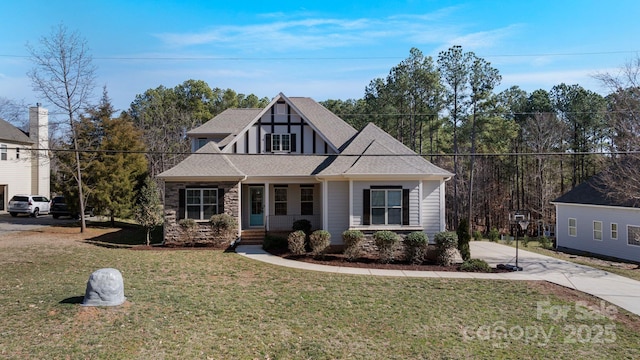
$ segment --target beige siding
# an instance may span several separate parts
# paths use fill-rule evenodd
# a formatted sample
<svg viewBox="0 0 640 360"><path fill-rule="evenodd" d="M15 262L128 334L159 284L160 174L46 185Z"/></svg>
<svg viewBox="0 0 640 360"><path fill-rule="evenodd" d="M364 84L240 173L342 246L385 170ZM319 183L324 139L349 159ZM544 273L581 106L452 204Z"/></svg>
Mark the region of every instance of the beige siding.
<svg viewBox="0 0 640 360"><path fill-rule="evenodd" d="M7 185L7 192L5 196L6 203L13 195L20 194L28 194L32 193L32 174L33 170L30 155L30 147L6 142L0 142L0 144L7 145L7 160L0 160L0 185ZM16 147L20 147L20 159L16 159ZM50 194L46 193L41 195L49 197Z"/></svg>

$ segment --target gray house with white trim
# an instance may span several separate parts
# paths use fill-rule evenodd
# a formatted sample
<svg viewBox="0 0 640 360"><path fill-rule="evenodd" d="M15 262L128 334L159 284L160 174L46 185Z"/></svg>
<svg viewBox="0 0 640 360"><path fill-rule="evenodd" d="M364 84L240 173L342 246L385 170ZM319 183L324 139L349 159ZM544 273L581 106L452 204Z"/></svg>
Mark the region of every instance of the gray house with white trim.
<svg viewBox="0 0 640 360"><path fill-rule="evenodd" d="M607 196L605 187L599 180L598 176L596 176L581 184L552 202L556 208L556 235L557 247L561 250L573 250L633 261L640 262L640 209L632 203L619 201Z"/></svg>
<svg viewBox="0 0 640 360"><path fill-rule="evenodd" d="M432 239L434 234L445 230L445 183L453 174L432 164L373 124L358 131L311 98L286 96L280 92L265 109L228 109L201 126L187 133L192 142L192 154L176 166L157 176L164 181L165 199L165 241L179 235L179 219L190 218L205 224L213 214L226 213L236 217L240 227L238 235L242 240L256 233L283 232L291 231L293 222L300 219L309 219L314 229L325 229L331 233L332 244L342 244L341 233L349 228L366 231L389 230L400 232L423 231Z"/></svg>

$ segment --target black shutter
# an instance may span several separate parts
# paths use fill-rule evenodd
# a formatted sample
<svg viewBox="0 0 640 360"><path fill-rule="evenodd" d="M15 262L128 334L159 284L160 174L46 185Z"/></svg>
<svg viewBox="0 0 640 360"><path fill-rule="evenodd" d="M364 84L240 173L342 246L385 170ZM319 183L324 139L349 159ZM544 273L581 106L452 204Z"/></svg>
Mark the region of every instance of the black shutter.
<svg viewBox="0 0 640 360"><path fill-rule="evenodd" d="M370 220L370 189L364 189L363 192L363 211L362 224L365 225L370 225L371 221Z"/></svg>
<svg viewBox="0 0 640 360"><path fill-rule="evenodd" d="M409 225L409 196L410 190L408 189L403 189L402 192L402 225Z"/></svg>
<svg viewBox="0 0 640 360"><path fill-rule="evenodd" d="M296 145L296 135L295 133L290 135L290 142L291 142L290 146L291 152L296 152L297 148Z"/></svg>
<svg viewBox="0 0 640 360"><path fill-rule="evenodd" d="M217 192L218 212L216 213L220 214L223 214L224 212L224 189L220 188L218 188Z"/></svg>
<svg viewBox="0 0 640 360"><path fill-rule="evenodd" d="M271 152L272 146L272 135L270 134L266 134L265 137L265 144L266 152Z"/></svg>
<svg viewBox="0 0 640 360"><path fill-rule="evenodd" d="M179 220L185 218L185 189L180 189L178 190L179 194L179 198L178 211L176 215L176 220Z"/></svg>

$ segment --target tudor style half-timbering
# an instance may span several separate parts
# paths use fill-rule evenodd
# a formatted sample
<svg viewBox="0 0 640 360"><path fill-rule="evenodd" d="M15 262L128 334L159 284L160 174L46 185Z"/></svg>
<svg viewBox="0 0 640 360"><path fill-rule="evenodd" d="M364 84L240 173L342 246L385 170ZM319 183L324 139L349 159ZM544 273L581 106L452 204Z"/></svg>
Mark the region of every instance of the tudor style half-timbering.
<svg viewBox="0 0 640 360"><path fill-rule="evenodd" d="M348 229L410 231L423 230L432 238L434 233L444 230L444 183L452 174L431 164L371 123L359 132L312 99L278 94L265 109L228 109L201 126L188 132L194 153L175 167L158 176L165 181L165 240L178 234L177 220L190 218L204 223L214 214L224 212L237 218L240 228L238 236L246 239L251 229L260 233L276 231L290 231L294 220L309 219L314 229L326 229L332 234L332 243L340 245L342 232Z"/></svg>

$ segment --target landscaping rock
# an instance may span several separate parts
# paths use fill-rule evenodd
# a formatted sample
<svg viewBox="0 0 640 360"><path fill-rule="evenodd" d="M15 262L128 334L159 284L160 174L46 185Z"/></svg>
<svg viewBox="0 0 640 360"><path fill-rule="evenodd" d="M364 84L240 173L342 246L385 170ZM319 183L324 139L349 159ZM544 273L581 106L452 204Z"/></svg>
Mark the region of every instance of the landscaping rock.
<svg viewBox="0 0 640 360"><path fill-rule="evenodd" d="M87 283L86 291L82 305L85 306L117 306L123 304L125 301L123 279L121 273L117 269L109 268L104 268L95 271L91 274Z"/></svg>

